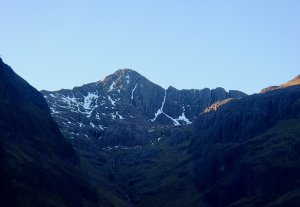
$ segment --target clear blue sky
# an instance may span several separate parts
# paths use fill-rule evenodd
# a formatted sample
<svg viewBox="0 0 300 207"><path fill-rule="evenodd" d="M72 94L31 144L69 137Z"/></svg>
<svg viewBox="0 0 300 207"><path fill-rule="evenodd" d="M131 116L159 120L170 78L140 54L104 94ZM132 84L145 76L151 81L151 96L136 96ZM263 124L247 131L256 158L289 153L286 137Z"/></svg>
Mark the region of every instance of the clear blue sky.
<svg viewBox="0 0 300 207"><path fill-rule="evenodd" d="M171 85L180 89L198 88L222 86L226 89L239 89L248 93L254 93L267 86L279 84L288 80L300 73L300 0L205 0L84 0L0 0L1 5L0 12L0 55L5 62L12 66L14 70L38 89L56 90L63 88L69 88L102 79L120 68L131 68L137 71L152 81L165 87Z"/></svg>

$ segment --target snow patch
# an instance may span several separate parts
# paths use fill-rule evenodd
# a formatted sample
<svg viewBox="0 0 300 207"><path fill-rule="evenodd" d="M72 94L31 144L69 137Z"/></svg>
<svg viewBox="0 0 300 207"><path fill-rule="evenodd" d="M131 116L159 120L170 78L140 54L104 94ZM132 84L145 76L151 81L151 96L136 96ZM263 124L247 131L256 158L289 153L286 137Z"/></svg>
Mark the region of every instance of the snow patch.
<svg viewBox="0 0 300 207"><path fill-rule="evenodd" d="M109 95L108 98L113 106L115 106L115 102L117 101L114 101Z"/></svg>
<svg viewBox="0 0 300 207"><path fill-rule="evenodd" d="M77 101L75 97L71 97L62 95L64 97L61 98L63 102L67 103L69 106L72 106L72 103L77 104Z"/></svg>
<svg viewBox="0 0 300 207"><path fill-rule="evenodd" d="M122 120L125 119L124 117L120 115L118 111L116 111L116 116L120 117L118 118Z"/></svg>
<svg viewBox="0 0 300 207"><path fill-rule="evenodd" d="M113 113L111 113L112 119L116 119L116 115Z"/></svg>
<svg viewBox="0 0 300 207"><path fill-rule="evenodd" d="M167 91L165 91L165 93L163 101L160 109L157 109L159 110L155 113L155 117L152 119L151 120L153 123L155 121L160 114L164 114L163 109L165 104L167 93Z"/></svg>
<svg viewBox="0 0 300 207"><path fill-rule="evenodd" d="M88 92L88 95L84 97L84 103L83 105L84 109L89 110L91 109L91 104L93 100L98 98L98 95Z"/></svg>
<svg viewBox="0 0 300 207"><path fill-rule="evenodd" d="M51 113L54 114L59 113L59 112L55 110L55 109L50 107Z"/></svg>
<svg viewBox="0 0 300 207"><path fill-rule="evenodd" d="M134 96L134 91L136 90L138 83L136 83L132 91L131 96L131 100L133 100Z"/></svg>
<svg viewBox="0 0 300 207"><path fill-rule="evenodd" d="M97 119L99 119L97 120L101 119L99 113L97 111L96 118Z"/></svg>
<svg viewBox="0 0 300 207"><path fill-rule="evenodd" d="M113 81L108 91L109 92L113 90L116 83L117 82Z"/></svg>
<svg viewBox="0 0 300 207"><path fill-rule="evenodd" d="M179 121L183 121L187 124L192 124L192 122L188 119L187 118L185 115L185 108L183 105L183 110L182 115L177 118L176 120Z"/></svg>
<svg viewBox="0 0 300 207"><path fill-rule="evenodd" d="M61 96L62 103L63 102L69 105L67 106L69 107L65 107L61 106L60 107L72 109L70 110L73 112L85 113L81 111L79 106L82 106L82 104L78 103L77 99L75 97L73 92L72 95L74 97L66 96L62 95L64 94L60 94Z"/></svg>
<svg viewBox="0 0 300 207"><path fill-rule="evenodd" d="M163 114L173 121L173 124L176 126L180 126L180 124L177 119L175 119L163 112Z"/></svg>
<svg viewBox="0 0 300 207"><path fill-rule="evenodd" d="M113 119L119 118L121 120L125 119L122 115L121 116L117 110L115 113L111 113L112 120Z"/></svg>
<svg viewBox="0 0 300 207"><path fill-rule="evenodd" d="M126 83L129 84L130 82L130 78L129 74L126 74L125 79Z"/></svg>
<svg viewBox="0 0 300 207"><path fill-rule="evenodd" d="M167 114L163 111L166 100L167 95L167 91L165 91L165 93L164 100L163 100L161 108L155 113L155 117L152 119L149 120L153 122L154 122L160 114L163 114L168 118L172 120L174 125L176 126L180 126L180 122L178 121L183 121L187 123L185 124L191 124L192 122L188 121L190 120L186 118L185 113L185 109L183 106L183 112L181 116L180 116L176 119L175 119Z"/></svg>

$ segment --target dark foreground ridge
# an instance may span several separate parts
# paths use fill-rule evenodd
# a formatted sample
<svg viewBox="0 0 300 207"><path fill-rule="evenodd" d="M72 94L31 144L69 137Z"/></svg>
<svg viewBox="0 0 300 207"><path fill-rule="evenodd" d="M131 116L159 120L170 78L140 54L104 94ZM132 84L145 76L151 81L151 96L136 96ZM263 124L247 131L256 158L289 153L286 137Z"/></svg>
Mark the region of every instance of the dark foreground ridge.
<svg viewBox="0 0 300 207"><path fill-rule="evenodd" d="M4 207L13 207L26 206L30 207L53 206L66 206L71 207L78 206L102 206L103 203L109 203L99 196L95 188L89 183L88 178L81 170L80 161L71 144L62 135L57 125L52 118L46 102L41 94L24 80L14 73L13 70L0 59L0 133L1 137L0 142L0 183L1 187L0 196L0 205Z"/></svg>

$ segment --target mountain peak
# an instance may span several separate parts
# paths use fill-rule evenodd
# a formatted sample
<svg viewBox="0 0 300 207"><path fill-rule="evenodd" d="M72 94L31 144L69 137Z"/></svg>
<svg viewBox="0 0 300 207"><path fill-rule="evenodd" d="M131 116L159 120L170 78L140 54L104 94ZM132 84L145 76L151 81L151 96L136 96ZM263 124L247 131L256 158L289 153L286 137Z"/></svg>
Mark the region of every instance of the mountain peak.
<svg viewBox="0 0 300 207"><path fill-rule="evenodd" d="M118 70L114 72L116 73L133 73L131 72L138 73L132 69L128 68L123 68L122 69L118 69Z"/></svg>
<svg viewBox="0 0 300 207"><path fill-rule="evenodd" d="M135 75L137 74L141 76L139 73L132 69L126 68L122 68L124 69L119 69L117 70L113 73L107 76L104 80L109 77L113 76L118 77L126 76L128 73L128 75L132 75L136 74Z"/></svg>
<svg viewBox="0 0 300 207"><path fill-rule="evenodd" d="M101 81L102 83L107 84L117 84L117 83L121 85L126 84L128 85L129 84L132 82L136 82L139 79L144 78L143 76L134 70L126 68L122 69L119 69L112 74L105 77L103 81Z"/></svg>

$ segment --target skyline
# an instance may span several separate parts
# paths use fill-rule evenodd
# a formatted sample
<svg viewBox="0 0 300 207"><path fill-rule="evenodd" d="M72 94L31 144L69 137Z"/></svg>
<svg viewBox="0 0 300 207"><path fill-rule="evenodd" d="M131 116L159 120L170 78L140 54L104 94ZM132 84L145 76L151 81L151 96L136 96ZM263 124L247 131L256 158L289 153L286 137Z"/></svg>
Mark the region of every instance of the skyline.
<svg viewBox="0 0 300 207"><path fill-rule="evenodd" d="M287 80L285 80L277 84L266 85L266 86L261 88L257 91L247 93L247 91L240 90L239 88L226 88L221 85L213 87L192 88L178 88L174 85L163 86L156 82L146 77L148 80L162 87L166 90L169 88L167 87L174 87L179 90L183 90L187 89L188 90L193 89L200 90L205 88L214 89L218 88L219 87L224 88L226 91L235 90L241 91L248 94L249 95L256 93L258 93L262 90L268 87L273 86L280 86L280 85L292 80L293 79L297 76L299 76L300 74L300 73L299 73ZM36 88L41 91L43 90L50 91L57 91L65 89L72 89L76 87L80 87L86 84L102 81L108 76L112 75L114 73L118 70L126 69L130 69L135 71L141 75L144 76L144 75L140 73L140 72L130 68L120 68L118 69L98 80L91 81L83 83L69 87L65 87L51 90L42 88L40 89L36 87L33 85ZM32 85L32 83L31 83L26 79L25 79L28 83ZM12 69L17 73L18 72L14 70L14 68L13 67ZM4 61L4 63L8 64L10 66L9 64ZM23 78L20 74L17 75L19 75Z"/></svg>
<svg viewBox="0 0 300 207"><path fill-rule="evenodd" d="M202 1L146 1L142 2L133 0L108 2L91 0L86 2L74 1L46 1L42 3L36 0L31 0L24 2L14 0L7 2L3 1L0 16L0 22L4 32L0 33L1 56L4 62L8 64L21 76L39 90L58 90L62 88L68 89L88 83L101 80L121 68L131 68L155 83L165 88L172 86L179 89L195 89L223 87L227 90L240 90L249 94L255 93L266 87L286 82L300 74L300 65L299 61L300 53L300 2L292 0L286 1L255 1L247 2L231 1L227 2L219 1L210 2Z"/></svg>

